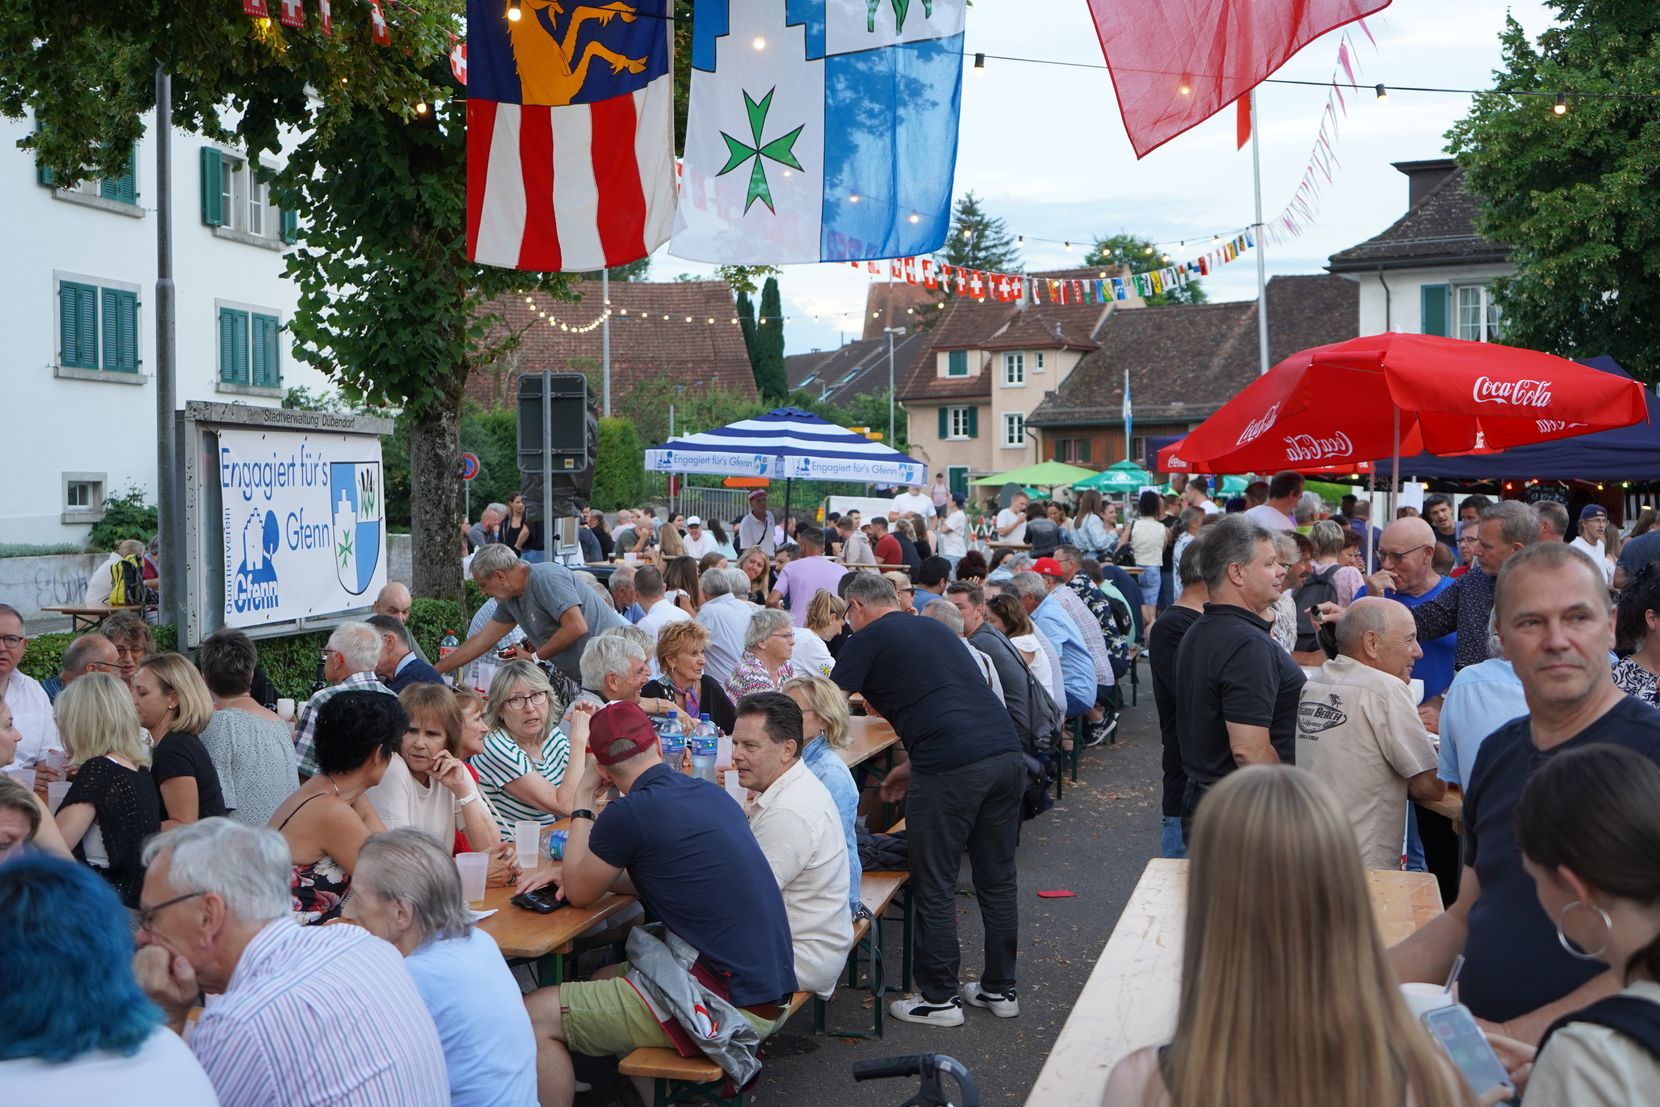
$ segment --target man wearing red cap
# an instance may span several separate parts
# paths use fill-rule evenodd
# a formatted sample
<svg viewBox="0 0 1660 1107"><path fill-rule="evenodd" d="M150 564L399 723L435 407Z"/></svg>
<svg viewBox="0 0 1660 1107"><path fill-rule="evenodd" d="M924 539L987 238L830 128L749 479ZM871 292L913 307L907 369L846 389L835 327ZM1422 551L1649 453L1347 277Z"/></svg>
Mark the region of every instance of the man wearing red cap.
<svg viewBox="0 0 1660 1107"><path fill-rule="evenodd" d="M796 983L791 933L782 897L742 809L718 787L675 771L662 762L659 741L648 716L634 703L617 701L594 713L590 727L591 758L578 795L602 810L574 810L562 864L543 867L520 884L521 893L554 883L569 904L588 907L612 891L639 896L649 912L700 953L692 971L699 982L737 1006L763 1039L780 1026ZM574 1095L570 1051L596 1056L624 1055L640 1047L672 1047L676 1044L634 987L620 976L542 988L525 999L538 1039L538 1095L542 1105L569 1105ZM605 805L602 797L613 784L621 796Z"/></svg>

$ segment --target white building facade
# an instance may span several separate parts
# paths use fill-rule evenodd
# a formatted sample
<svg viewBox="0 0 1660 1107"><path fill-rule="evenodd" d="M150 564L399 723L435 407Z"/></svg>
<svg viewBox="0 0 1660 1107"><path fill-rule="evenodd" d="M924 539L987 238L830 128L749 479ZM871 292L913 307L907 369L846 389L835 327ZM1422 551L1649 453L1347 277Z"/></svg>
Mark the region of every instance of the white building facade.
<svg viewBox="0 0 1660 1107"><path fill-rule="evenodd" d="M104 499L136 486L149 504L157 501L156 356L157 195L153 128L136 144L122 178L84 181L66 190L15 144L33 129L32 119L0 119L0 199L13 214L2 239L8 259L0 315L10 401L6 406L12 473L0 498L0 542L36 544L81 543L103 512ZM325 388L324 376L294 359L287 327L298 301L297 287L284 276L284 252L294 240L295 219L272 204L266 186L253 176L245 152L177 131L171 141L178 405L194 399L277 407L290 387ZM265 154L262 164L273 169L282 163Z"/></svg>

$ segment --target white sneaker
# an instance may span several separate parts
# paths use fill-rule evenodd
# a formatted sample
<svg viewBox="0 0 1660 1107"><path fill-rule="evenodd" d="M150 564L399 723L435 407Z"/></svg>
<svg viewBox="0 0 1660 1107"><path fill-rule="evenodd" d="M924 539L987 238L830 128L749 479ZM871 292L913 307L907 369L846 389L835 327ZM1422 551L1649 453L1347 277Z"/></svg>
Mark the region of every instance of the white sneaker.
<svg viewBox="0 0 1660 1107"><path fill-rule="evenodd" d="M892 1017L909 1022L930 1025L955 1027L963 1024L964 1018L960 996L952 996L949 1000L933 1004L918 994L908 994L889 1004L889 1012Z"/></svg>
<svg viewBox="0 0 1660 1107"><path fill-rule="evenodd" d="M969 1004L991 1010L994 1015L1003 1018L1010 1018L1018 1016L1019 1010L1015 989L1010 987L1005 993L996 993L983 990L978 983L967 983L963 989L963 997Z"/></svg>

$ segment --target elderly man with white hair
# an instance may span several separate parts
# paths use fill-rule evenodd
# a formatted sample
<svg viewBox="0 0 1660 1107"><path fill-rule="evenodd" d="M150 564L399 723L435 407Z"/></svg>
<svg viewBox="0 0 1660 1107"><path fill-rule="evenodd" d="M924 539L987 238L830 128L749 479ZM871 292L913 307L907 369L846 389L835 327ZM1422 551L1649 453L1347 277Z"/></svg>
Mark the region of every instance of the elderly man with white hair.
<svg viewBox="0 0 1660 1107"><path fill-rule="evenodd" d="M187 1040L225 1107L306 1107L348 1103L378 1107L452 1103L440 1036L397 949L357 926L301 927L292 919L289 886L292 865L288 846L277 832L214 817L164 832L147 842L143 856L147 869L140 904L134 976L182 1037L189 1013L204 993L213 994Z"/></svg>
<svg viewBox="0 0 1660 1107"><path fill-rule="evenodd" d="M706 654L706 672L723 686L732 674L743 654L750 618L755 607L744 598L748 592L748 579L742 570L711 568L701 573L699 587L704 600L694 619L710 630L711 638Z"/></svg>
<svg viewBox="0 0 1660 1107"><path fill-rule="evenodd" d="M422 830L407 826L370 836L361 846L345 916L398 949L440 1036L452 1104L500 1107L536 1107L536 1041L517 984L492 936L476 928L465 904L458 870L448 850Z"/></svg>
<svg viewBox="0 0 1660 1107"><path fill-rule="evenodd" d="M597 708L611 702L622 701L637 703L650 715L665 714L677 710L672 699L642 698L641 691L651 677L648 661L644 648L627 633L613 632L591 640L584 651L581 663L582 692L567 705L561 724L568 727L571 711L579 704L588 703ZM681 712L683 726L690 722Z"/></svg>
<svg viewBox="0 0 1660 1107"><path fill-rule="evenodd" d="M489 545L501 542L502 538L501 524L508 514L508 507L504 504L495 502L488 505L481 514L480 521L468 530L467 537L470 549L476 551Z"/></svg>
<svg viewBox="0 0 1660 1107"><path fill-rule="evenodd" d="M381 633L368 623L350 622L335 627L322 653L324 678L331 686L315 693L301 712L295 727L295 749L299 775L308 778L319 772L314 747L318 714L330 698L342 691L372 691L395 695L376 675L383 645Z"/></svg>

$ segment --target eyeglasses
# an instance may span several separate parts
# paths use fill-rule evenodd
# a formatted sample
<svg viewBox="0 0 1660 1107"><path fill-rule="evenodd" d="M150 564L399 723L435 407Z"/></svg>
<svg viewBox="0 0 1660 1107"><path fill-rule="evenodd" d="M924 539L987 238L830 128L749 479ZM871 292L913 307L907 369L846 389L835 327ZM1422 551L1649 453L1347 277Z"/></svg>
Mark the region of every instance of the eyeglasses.
<svg viewBox="0 0 1660 1107"><path fill-rule="evenodd" d="M95 671L108 673L115 670L119 670L120 666L119 663L95 661L88 663L87 667Z"/></svg>
<svg viewBox="0 0 1660 1107"><path fill-rule="evenodd" d="M116 644L115 648L118 658L135 658L142 657L144 652L142 647L134 645L125 646Z"/></svg>
<svg viewBox="0 0 1660 1107"><path fill-rule="evenodd" d="M0 635L0 644L9 649L16 649L22 646L27 640L25 636L17 635Z"/></svg>
<svg viewBox="0 0 1660 1107"><path fill-rule="evenodd" d="M157 915L166 908L191 899L205 895L206 891L195 891L178 896L146 909L142 907L138 910L137 919L139 929L149 929Z"/></svg>
<svg viewBox="0 0 1660 1107"><path fill-rule="evenodd" d="M516 710L521 710L528 706L544 706L549 698L546 691L539 690L529 693L510 697L503 701L504 706Z"/></svg>
<svg viewBox="0 0 1660 1107"><path fill-rule="evenodd" d="M1384 561L1395 560L1403 560L1412 554L1431 547L1425 545L1401 551L1378 549L1379 558Z"/></svg>

